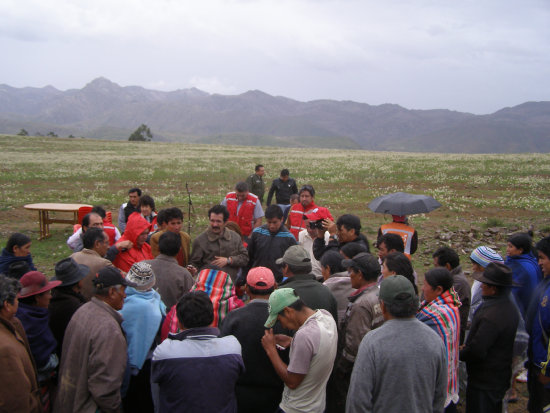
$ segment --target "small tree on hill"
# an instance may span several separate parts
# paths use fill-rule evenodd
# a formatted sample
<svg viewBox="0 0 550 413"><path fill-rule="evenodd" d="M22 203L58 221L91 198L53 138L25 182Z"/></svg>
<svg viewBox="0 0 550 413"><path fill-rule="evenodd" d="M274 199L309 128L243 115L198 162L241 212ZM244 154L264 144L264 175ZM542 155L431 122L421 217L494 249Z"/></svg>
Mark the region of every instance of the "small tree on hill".
<svg viewBox="0 0 550 413"><path fill-rule="evenodd" d="M49 132L48 132L46 136L51 137L58 137L58 135L52 131L51 131Z"/></svg>
<svg viewBox="0 0 550 413"><path fill-rule="evenodd" d="M21 129L20 129L19 133L16 134L19 136L28 136L28 132L23 128Z"/></svg>
<svg viewBox="0 0 550 413"><path fill-rule="evenodd" d="M131 141L150 141L153 137L149 127L147 125L143 124L142 124L131 134L128 140Z"/></svg>

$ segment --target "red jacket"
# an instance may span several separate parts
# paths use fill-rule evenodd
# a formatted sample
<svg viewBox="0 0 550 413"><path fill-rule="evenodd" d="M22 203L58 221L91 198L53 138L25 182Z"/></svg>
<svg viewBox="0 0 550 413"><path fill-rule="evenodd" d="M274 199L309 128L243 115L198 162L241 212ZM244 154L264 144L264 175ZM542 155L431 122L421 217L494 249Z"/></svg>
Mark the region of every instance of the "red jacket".
<svg viewBox="0 0 550 413"><path fill-rule="evenodd" d="M150 230L150 224L139 214L130 214L125 231L119 241L129 240L133 243L133 247L126 251L120 251L113 262L113 265L123 271L128 272L132 265L137 262L154 258L152 254L150 245L144 242L139 248L136 241L139 236L145 229Z"/></svg>
<svg viewBox="0 0 550 413"><path fill-rule="evenodd" d="M305 210L301 203L294 204L291 208L288 217L288 226L289 230L294 236L297 241L300 230L305 229L305 219L304 214L313 209L318 207L313 201Z"/></svg>
<svg viewBox="0 0 550 413"><path fill-rule="evenodd" d="M116 230L112 223L106 221L108 220L104 219L103 221L104 225L104 232L108 235L109 239L109 245L111 246L115 244L116 240Z"/></svg>
<svg viewBox="0 0 550 413"><path fill-rule="evenodd" d="M258 197L250 192L246 199L242 204L237 214L237 210L239 201L238 200L235 192L230 192L225 197L227 208L230 215L229 220L237 223L241 229L242 235L246 237L250 235L253 228L254 210L258 201Z"/></svg>

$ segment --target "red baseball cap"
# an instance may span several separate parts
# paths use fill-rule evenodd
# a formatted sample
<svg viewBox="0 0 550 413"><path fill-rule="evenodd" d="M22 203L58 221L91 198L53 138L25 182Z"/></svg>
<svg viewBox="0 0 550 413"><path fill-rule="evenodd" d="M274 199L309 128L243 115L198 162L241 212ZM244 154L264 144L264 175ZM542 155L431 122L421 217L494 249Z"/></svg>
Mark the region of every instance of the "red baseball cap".
<svg viewBox="0 0 550 413"><path fill-rule="evenodd" d="M20 280L22 287L18 297L21 298L25 298L34 295L40 294L47 291L52 289L58 286L63 282L59 281L48 281L45 275L38 271L30 271L22 276Z"/></svg>
<svg viewBox="0 0 550 413"><path fill-rule="evenodd" d="M275 285L275 280L272 272L269 268L263 267L254 267L248 272L246 280L246 284L253 288L260 290L265 290L271 288Z"/></svg>
<svg viewBox="0 0 550 413"><path fill-rule="evenodd" d="M321 207L317 207L312 210L304 214L306 219L310 220L311 221L315 221L327 219L334 220L330 212L327 208Z"/></svg>

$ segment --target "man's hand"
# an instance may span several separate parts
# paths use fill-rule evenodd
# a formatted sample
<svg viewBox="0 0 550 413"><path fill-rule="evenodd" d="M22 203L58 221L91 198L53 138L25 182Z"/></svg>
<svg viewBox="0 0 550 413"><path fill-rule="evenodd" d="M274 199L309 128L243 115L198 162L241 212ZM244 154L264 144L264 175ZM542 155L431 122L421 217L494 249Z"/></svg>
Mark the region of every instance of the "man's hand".
<svg viewBox="0 0 550 413"><path fill-rule="evenodd" d="M268 355L272 352L276 352L276 342L274 334L272 329L267 329L269 330L265 330L264 335L261 340L264 349Z"/></svg>
<svg viewBox="0 0 550 413"><path fill-rule="evenodd" d="M190 272L193 277L197 274L198 270L196 267L190 264L186 266L186 269Z"/></svg>
<svg viewBox="0 0 550 413"><path fill-rule="evenodd" d="M323 228L327 231L328 231L330 235L333 235L337 233L337 226L334 222L327 218L323 220Z"/></svg>
<svg viewBox="0 0 550 413"><path fill-rule="evenodd" d="M211 264L215 265L222 268L228 265L229 265L229 258L224 257L220 257L216 256L214 260L211 261Z"/></svg>
<svg viewBox="0 0 550 413"><path fill-rule="evenodd" d="M130 249L133 247L133 243L129 240L124 240L126 241L121 241L115 244L117 249L120 251L125 251Z"/></svg>
<svg viewBox="0 0 550 413"><path fill-rule="evenodd" d="M288 348L290 345L292 341L292 338L286 335L282 334L277 334L273 337L275 337L275 343L281 346L281 347Z"/></svg>

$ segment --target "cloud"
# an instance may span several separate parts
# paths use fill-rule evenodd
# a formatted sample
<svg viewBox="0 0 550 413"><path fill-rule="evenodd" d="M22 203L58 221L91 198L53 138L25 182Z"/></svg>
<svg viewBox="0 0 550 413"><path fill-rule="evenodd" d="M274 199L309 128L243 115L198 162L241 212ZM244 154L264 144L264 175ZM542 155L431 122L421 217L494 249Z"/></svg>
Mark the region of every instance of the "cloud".
<svg viewBox="0 0 550 413"><path fill-rule="evenodd" d="M156 0L97 0L90 2L71 0L5 0L0 3L0 47L15 65L0 67L2 81L16 86L52 84L58 88L81 87L95 77L104 76L123 85L134 84L168 90L195 86L213 93L240 93L250 89L307 100L322 98L352 99L373 104L391 102L415 108L448 108L475 111L486 111L548 96L550 86L546 86L550 69L550 9L546 0L472 1L390 0L383 2L371 0ZM465 90L482 90L489 95L482 104L466 97Z"/></svg>

